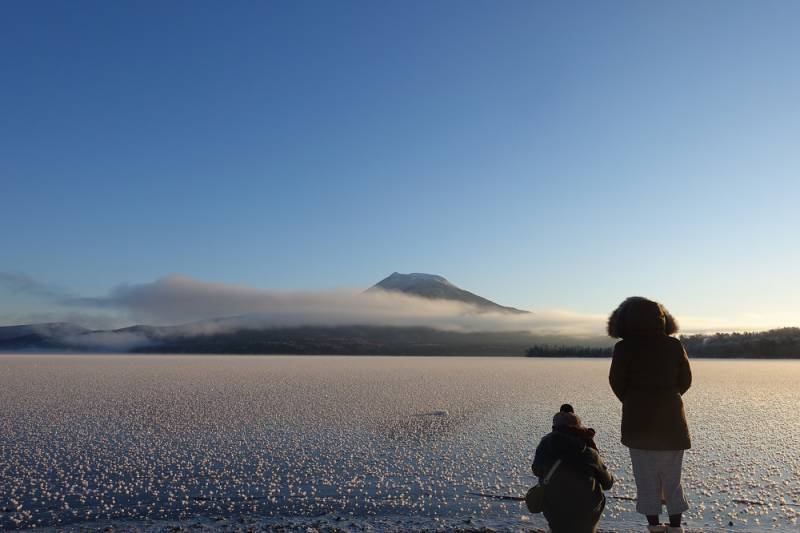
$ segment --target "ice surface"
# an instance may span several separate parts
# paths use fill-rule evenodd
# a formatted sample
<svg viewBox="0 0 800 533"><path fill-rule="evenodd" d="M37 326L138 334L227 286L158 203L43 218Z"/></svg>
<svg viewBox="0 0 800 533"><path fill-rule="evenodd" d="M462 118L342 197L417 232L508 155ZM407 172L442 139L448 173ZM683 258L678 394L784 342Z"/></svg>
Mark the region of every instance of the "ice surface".
<svg viewBox="0 0 800 533"><path fill-rule="evenodd" d="M471 491L520 495L534 482L529 468L538 439L549 430L551 417L562 403L570 402L587 425L596 428L598 445L618 481L610 495L628 497L636 495L627 450L618 442L620 407L607 385L608 360L513 358L136 356L6 356L0 356L0 528L125 525L146 528L165 523L224 529L234 523L267 526L298 524L301 531L317 523L341 529L450 529L487 527L528 530L546 527L542 516L528 514L521 503L473 497ZM692 509L685 516L694 530L796 531L800 500L800 361L694 361L695 383L684 398L695 445L686 455L684 479ZM609 531L642 530L632 500L610 498L601 526Z"/></svg>

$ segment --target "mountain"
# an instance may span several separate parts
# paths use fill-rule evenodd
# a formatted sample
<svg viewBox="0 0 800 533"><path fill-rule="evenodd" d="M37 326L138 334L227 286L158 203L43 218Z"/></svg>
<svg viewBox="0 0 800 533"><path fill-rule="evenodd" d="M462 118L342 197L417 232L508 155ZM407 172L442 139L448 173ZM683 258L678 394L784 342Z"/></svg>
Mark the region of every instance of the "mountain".
<svg viewBox="0 0 800 533"><path fill-rule="evenodd" d="M403 274L395 272L373 286L366 291L382 290L402 293L432 299L452 300L462 302L476 306L480 311L519 314L529 313L527 311L500 305L490 300L460 288L441 276L432 274L418 273Z"/></svg>
<svg viewBox="0 0 800 533"><path fill-rule="evenodd" d="M5 341L27 337L35 336L41 338L59 338L72 335L78 335L90 332L90 330L70 323L60 322L48 323L8 326L0 327L0 341Z"/></svg>
<svg viewBox="0 0 800 533"><path fill-rule="evenodd" d="M61 351L65 349L67 345L66 340L89 334L91 330L69 323L58 322L56 323L48 323L8 326L0 327L0 351L52 350Z"/></svg>

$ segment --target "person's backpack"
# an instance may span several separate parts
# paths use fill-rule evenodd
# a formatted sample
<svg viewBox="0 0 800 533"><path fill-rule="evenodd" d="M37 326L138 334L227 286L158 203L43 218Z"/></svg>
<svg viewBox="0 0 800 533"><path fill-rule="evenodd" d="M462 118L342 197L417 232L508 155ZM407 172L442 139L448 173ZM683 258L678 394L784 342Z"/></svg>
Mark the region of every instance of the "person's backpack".
<svg viewBox="0 0 800 533"><path fill-rule="evenodd" d="M541 513L544 509L545 488L548 483L561 462L561 459L557 459L545 477L544 477L539 484L535 485L528 490L525 497L525 502L528 509L531 513Z"/></svg>

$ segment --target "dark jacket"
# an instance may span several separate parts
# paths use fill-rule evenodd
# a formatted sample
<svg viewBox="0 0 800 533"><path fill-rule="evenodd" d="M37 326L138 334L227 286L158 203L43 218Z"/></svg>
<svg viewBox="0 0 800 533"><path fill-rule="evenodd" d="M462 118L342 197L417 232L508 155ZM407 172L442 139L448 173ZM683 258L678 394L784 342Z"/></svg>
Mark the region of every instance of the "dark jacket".
<svg viewBox="0 0 800 533"><path fill-rule="evenodd" d="M543 437L537 448L532 468L535 475L539 477L541 482L558 458L562 460L545 489L544 508L543 512L553 532L587 533L595 531L605 504L604 490L610 489L613 484L613 478L606 468L597 451L587 446L583 440L563 432L554 431Z"/></svg>
<svg viewBox="0 0 800 533"><path fill-rule="evenodd" d="M623 404L622 413L621 443L629 447L650 450L682 450L691 448L690 437L682 400L682 396L690 387L692 378L690 366L685 350L678 339L664 335L629 336L615 344L609 378L610 384L615 394Z"/></svg>

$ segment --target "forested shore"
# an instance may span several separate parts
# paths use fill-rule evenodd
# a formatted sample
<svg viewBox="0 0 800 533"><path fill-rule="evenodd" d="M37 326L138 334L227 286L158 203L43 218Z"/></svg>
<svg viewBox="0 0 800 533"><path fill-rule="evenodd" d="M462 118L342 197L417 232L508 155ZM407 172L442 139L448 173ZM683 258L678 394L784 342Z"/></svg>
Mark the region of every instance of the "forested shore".
<svg viewBox="0 0 800 533"><path fill-rule="evenodd" d="M700 357L741 358L775 358L800 359L800 328L792 327L759 332L725 333L685 335L679 336L689 356ZM527 357L607 357L612 355L613 347L594 347L575 345L556 345L542 344L532 346L525 351Z"/></svg>

